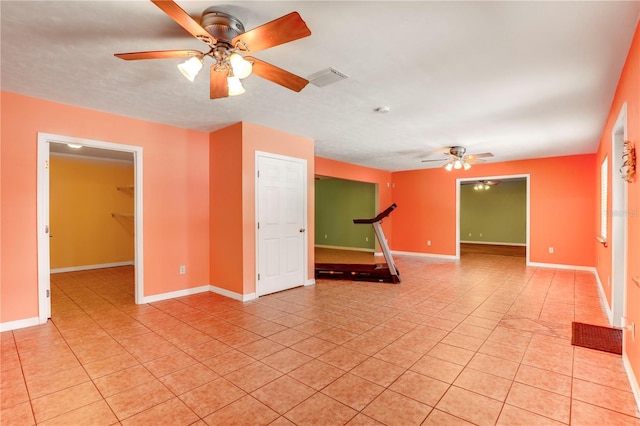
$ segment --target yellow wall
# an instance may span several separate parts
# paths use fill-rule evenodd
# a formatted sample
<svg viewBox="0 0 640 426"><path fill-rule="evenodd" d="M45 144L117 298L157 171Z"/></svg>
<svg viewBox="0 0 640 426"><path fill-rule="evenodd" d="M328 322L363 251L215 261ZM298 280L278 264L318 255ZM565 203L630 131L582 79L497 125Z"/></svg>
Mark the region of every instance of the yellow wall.
<svg viewBox="0 0 640 426"><path fill-rule="evenodd" d="M134 208L134 190L125 188L118 190L117 186L131 186L134 181L134 172L133 163L92 160L85 158L67 157L51 155L50 160L50 226L52 238L50 239L51 269L109 264L121 262L134 262L134 217L112 216L112 212L133 214Z"/></svg>

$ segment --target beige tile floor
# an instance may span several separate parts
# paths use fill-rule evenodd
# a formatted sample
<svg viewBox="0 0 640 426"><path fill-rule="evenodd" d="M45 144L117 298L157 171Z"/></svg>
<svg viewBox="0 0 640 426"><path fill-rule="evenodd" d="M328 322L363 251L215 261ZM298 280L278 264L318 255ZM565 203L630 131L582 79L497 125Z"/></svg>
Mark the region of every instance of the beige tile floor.
<svg viewBox="0 0 640 426"><path fill-rule="evenodd" d="M245 304L210 293L144 305L133 305L133 269L128 267L52 275L52 320L45 325L1 333L1 425L136 425L224 425L231 424L318 425L555 424L639 425L639 414L619 356L570 346L570 321L606 324L592 273L525 267L523 257L465 254L459 262L400 257L395 260L404 280L401 285L328 281L267 296Z"/></svg>

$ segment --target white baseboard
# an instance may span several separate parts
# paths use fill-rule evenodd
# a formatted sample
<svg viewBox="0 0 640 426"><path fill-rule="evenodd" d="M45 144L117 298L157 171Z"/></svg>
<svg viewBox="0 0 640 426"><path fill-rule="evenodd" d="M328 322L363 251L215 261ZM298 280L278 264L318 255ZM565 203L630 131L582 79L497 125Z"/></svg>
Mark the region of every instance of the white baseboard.
<svg viewBox="0 0 640 426"><path fill-rule="evenodd" d="M110 268L114 267L127 266L134 266L136 262L132 261L117 262L111 263L99 264L89 265L85 265L70 267L51 269L50 272L51 274L60 273L71 272L88 270Z"/></svg>
<svg viewBox="0 0 640 426"><path fill-rule="evenodd" d="M595 268L590 266L567 265L561 264L546 263L536 262L530 262L526 265L529 266L547 268L562 269L573 270L577 270L591 272L595 273Z"/></svg>
<svg viewBox="0 0 640 426"><path fill-rule="evenodd" d="M640 411L640 387L633 370L630 362L625 352L622 357L625 370L638 408Z"/></svg>
<svg viewBox="0 0 640 426"><path fill-rule="evenodd" d="M146 304L187 296L207 292L212 292L238 301L245 302L257 299L257 293L241 294L211 285L202 286L175 291L148 296L143 297L139 304ZM0 332L9 331L39 325L39 317L30 318L0 323ZM315 279L307 279L304 285L307 286L315 285Z"/></svg>
<svg viewBox="0 0 640 426"><path fill-rule="evenodd" d="M257 295L255 293L242 294L230 291L213 285L209 285L208 290L214 293L236 300L244 302L252 300L257 299Z"/></svg>
<svg viewBox="0 0 640 426"><path fill-rule="evenodd" d="M40 324L39 317L33 317L25 319L6 322L4 323L0 323L0 332L2 332L14 330L28 327L35 326Z"/></svg>
<svg viewBox="0 0 640 426"><path fill-rule="evenodd" d="M485 245L489 245L510 246L522 246L526 247L526 243L518 243L498 242L478 241L462 241L461 239L460 243Z"/></svg>
<svg viewBox="0 0 640 426"><path fill-rule="evenodd" d="M192 295L209 291L209 286L208 285L180 290L148 296L143 296L140 304L151 303L170 299Z"/></svg>
<svg viewBox="0 0 640 426"><path fill-rule="evenodd" d="M454 255L447 255L427 253L417 252L395 251L391 251L392 255L401 255L417 257L422 257L435 258L453 260L457 260L457 257Z"/></svg>
<svg viewBox="0 0 640 426"><path fill-rule="evenodd" d="M212 285L206 285L197 287L171 292L156 295L144 297L141 303L150 303L170 299L207 292L211 292L236 300L244 302L256 299L257 297L255 293L241 294Z"/></svg>
<svg viewBox="0 0 640 426"><path fill-rule="evenodd" d="M597 285L598 290L599 298L601 305L606 314L608 319L609 325L613 325L613 313L607 301L603 286L599 276L596 269L594 271L594 275L596 279L598 286Z"/></svg>
<svg viewBox="0 0 640 426"><path fill-rule="evenodd" d="M353 247L336 246L326 245L320 245L316 244L315 247L318 248L336 249L341 250L357 251L368 252L373 252L376 250L374 249L363 248Z"/></svg>

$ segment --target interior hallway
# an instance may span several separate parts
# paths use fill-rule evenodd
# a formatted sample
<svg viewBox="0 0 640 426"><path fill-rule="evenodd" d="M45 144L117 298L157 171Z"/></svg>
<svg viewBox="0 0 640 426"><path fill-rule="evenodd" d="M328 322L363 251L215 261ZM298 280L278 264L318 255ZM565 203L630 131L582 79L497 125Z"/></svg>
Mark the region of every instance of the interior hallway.
<svg viewBox="0 0 640 426"><path fill-rule="evenodd" d="M399 424L403 425L436 424L640 424L639 414L619 356L570 346L571 320L606 325L592 273L527 267L521 257L470 253L459 262L408 257L395 259L403 280L402 285L327 281L275 294L245 304L210 293L144 305L133 304L133 269L128 267L52 275L52 321L45 325L2 333L2 424L173 424L274 424L278 425Z"/></svg>

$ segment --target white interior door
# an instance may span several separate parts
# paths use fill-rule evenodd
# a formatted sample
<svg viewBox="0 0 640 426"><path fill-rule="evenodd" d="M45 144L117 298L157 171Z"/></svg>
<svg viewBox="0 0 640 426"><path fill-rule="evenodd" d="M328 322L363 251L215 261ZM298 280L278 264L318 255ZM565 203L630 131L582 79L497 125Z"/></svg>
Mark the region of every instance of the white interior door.
<svg viewBox="0 0 640 426"><path fill-rule="evenodd" d="M44 324L51 317L50 264L50 252L49 205L49 183L50 179L49 166L49 141L44 137L39 134L38 139L37 159L38 163L37 168L37 223L38 229L37 233L38 251L38 295L39 311L38 320L39 324Z"/></svg>
<svg viewBox="0 0 640 426"><path fill-rule="evenodd" d="M256 294L260 296L304 285L306 258L306 161L299 159L258 152L256 156L257 178L257 201L256 205L257 229L257 275Z"/></svg>

